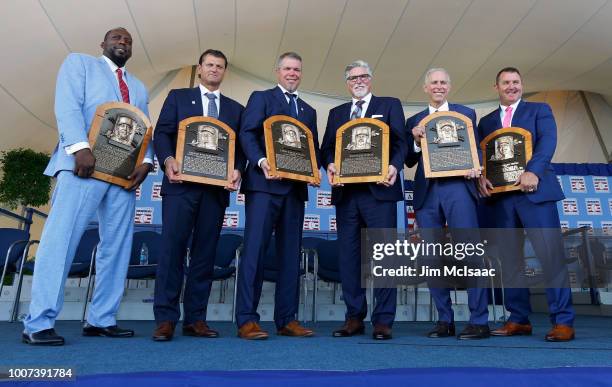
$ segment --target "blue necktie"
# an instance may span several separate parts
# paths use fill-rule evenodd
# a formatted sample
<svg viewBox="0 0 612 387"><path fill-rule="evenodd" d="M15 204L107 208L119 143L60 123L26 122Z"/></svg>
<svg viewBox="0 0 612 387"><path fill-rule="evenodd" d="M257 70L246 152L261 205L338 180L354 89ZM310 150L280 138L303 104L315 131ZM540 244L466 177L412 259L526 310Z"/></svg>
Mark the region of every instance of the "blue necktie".
<svg viewBox="0 0 612 387"><path fill-rule="evenodd" d="M296 99L297 97L296 95L288 92L284 93L289 99L288 103L289 105L290 116L296 119L298 118L297 103Z"/></svg>
<svg viewBox="0 0 612 387"><path fill-rule="evenodd" d="M206 93L205 95L208 99L209 100L208 107L208 116L217 119L218 117L218 113L217 106L215 102L216 96L214 93Z"/></svg>
<svg viewBox="0 0 612 387"><path fill-rule="evenodd" d="M355 108L352 113L350 119L352 120L361 118L362 110L362 106L365 102L364 100L360 100L356 102L355 107Z"/></svg>

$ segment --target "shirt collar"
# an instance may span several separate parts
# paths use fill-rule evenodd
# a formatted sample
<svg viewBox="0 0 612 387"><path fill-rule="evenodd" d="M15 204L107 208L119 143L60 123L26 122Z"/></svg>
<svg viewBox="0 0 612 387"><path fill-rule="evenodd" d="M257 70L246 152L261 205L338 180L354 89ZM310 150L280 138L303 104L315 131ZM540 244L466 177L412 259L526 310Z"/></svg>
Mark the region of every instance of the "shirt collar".
<svg viewBox="0 0 612 387"><path fill-rule="evenodd" d="M281 90L283 94L287 93L294 94L296 96L296 100L299 97L298 92L297 90L293 92L290 92L284 88L284 87L279 84L276 85L281 89Z"/></svg>
<svg viewBox="0 0 612 387"><path fill-rule="evenodd" d="M115 71L119 68L112 60L107 57L103 55L102 57L106 62L109 66L112 72L115 73L117 72ZM126 73L125 69L125 65L124 67L121 67L122 73L124 74Z"/></svg>
<svg viewBox="0 0 612 387"><path fill-rule="evenodd" d="M440 107L436 108L428 104L429 114L431 114L437 111L449 111L449 106L448 101L445 101Z"/></svg>
<svg viewBox="0 0 612 387"><path fill-rule="evenodd" d="M511 105L510 105L512 108L512 112L515 112L519 103L520 103L522 99L519 99L518 101ZM509 106L505 106L500 104L500 108L505 114L506 108Z"/></svg>
<svg viewBox="0 0 612 387"><path fill-rule="evenodd" d="M199 86L201 93L204 97L206 93L213 93L219 100L220 96L220 90L218 89L214 91L211 91L209 90L204 86L200 83Z"/></svg>
<svg viewBox="0 0 612 387"><path fill-rule="evenodd" d="M370 101L372 96L372 94L371 92L369 93L360 100L364 101L364 104L369 104ZM354 106L359 100L360 99L352 98L352 105Z"/></svg>

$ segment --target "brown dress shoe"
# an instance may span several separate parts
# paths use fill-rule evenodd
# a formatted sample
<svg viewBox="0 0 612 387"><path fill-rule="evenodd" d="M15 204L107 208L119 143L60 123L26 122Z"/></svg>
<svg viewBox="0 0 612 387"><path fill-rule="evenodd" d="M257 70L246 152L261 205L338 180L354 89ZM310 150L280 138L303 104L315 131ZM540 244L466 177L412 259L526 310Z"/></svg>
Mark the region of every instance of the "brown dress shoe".
<svg viewBox="0 0 612 387"><path fill-rule="evenodd" d="M349 318L349 319L345 321L344 325L339 329L333 332L333 337L350 337L356 335L363 335L365 331L365 328L362 320L357 319L353 318Z"/></svg>
<svg viewBox="0 0 612 387"><path fill-rule="evenodd" d="M155 341L169 341L172 339L174 332L175 324L169 321L166 321L159 323L153 333L152 339Z"/></svg>
<svg viewBox="0 0 612 387"><path fill-rule="evenodd" d="M208 338L216 338L220 335L217 331L210 328L205 321L199 320L192 324L184 325L182 331L184 336L190 336Z"/></svg>
<svg viewBox="0 0 612 387"><path fill-rule="evenodd" d="M262 340L267 339L269 335L266 331L262 330L258 323L253 321L249 321L241 326L238 331L238 336L241 338L251 340Z"/></svg>
<svg viewBox="0 0 612 387"><path fill-rule="evenodd" d="M575 338L575 331L573 327L566 325L559 324L555 324L551 330L546 334L545 338L546 341L555 342L561 342L570 341Z"/></svg>
<svg viewBox="0 0 612 387"><path fill-rule="evenodd" d="M277 331L277 334L282 336L301 337L310 337L314 335L314 331L305 327L301 326L297 320L293 320L285 326L281 328Z"/></svg>
<svg viewBox="0 0 612 387"><path fill-rule="evenodd" d="M490 332L490 335L495 336L505 336L526 335L532 335L532 325L528 323L526 324L521 324L513 322L507 321L501 328L495 329Z"/></svg>
<svg viewBox="0 0 612 387"><path fill-rule="evenodd" d="M380 324L375 324L374 329L372 335L373 339L378 340L388 340L392 338L392 329L388 325Z"/></svg>

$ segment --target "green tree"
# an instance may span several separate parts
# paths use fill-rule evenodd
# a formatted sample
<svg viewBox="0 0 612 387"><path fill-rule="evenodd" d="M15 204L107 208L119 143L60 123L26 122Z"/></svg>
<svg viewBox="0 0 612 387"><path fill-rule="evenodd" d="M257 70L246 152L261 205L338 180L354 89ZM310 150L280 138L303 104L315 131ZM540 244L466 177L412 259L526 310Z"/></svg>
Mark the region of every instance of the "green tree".
<svg viewBox="0 0 612 387"><path fill-rule="evenodd" d="M0 203L14 210L20 205L24 207L30 206L37 207L45 204L49 201L51 178L43 174L45 168L49 161L49 157L46 153L36 152L31 149L20 148L2 152L0 160L3 174L0 183Z"/></svg>

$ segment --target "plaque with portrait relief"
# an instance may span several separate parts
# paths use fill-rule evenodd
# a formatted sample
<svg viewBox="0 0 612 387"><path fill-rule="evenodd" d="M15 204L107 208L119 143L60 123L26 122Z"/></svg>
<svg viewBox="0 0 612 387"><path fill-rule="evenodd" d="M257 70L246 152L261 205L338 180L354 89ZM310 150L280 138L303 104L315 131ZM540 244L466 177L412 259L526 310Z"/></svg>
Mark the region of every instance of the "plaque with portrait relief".
<svg viewBox="0 0 612 387"><path fill-rule="evenodd" d="M390 130L387 124L379 120L371 118L362 118L349 121L336 130L336 144L334 162L336 167L335 182L340 184L347 183L382 182L388 174L389 156L389 136Z"/></svg>
<svg viewBox="0 0 612 387"><path fill-rule="evenodd" d="M484 138L480 144L482 151L484 167L483 174L493 185L492 193L520 190L519 186L514 184L525 170L527 163L531 160L532 154L532 133L525 129L516 127L509 127L496 130Z"/></svg>
<svg viewBox="0 0 612 387"><path fill-rule="evenodd" d="M427 178L432 178L458 176L463 176L471 170L480 168L479 160L472 122L470 118L457 112L447 111L430 114L418 123L425 128L425 136L421 141L424 169L424 173Z"/></svg>
<svg viewBox="0 0 612 387"><path fill-rule="evenodd" d="M311 130L301 122L289 116L281 115L276 115L270 117L264 121L264 130L266 153L266 157L270 165L272 175L279 176L286 179L306 182L315 185L320 185L320 177L317 162L314 144L314 139Z"/></svg>
<svg viewBox="0 0 612 387"><path fill-rule="evenodd" d="M131 184L128 178L136 167L142 164L146 150L152 135L152 127L149 120L145 114L133 105L122 102L112 102L103 104L97 107L93 121L89 131L88 138L95 161L95 168L92 177L101 180L127 188Z"/></svg>
<svg viewBox="0 0 612 387"><path fill-rule="evenodd" d="M236 136L234 130L224 123L212 117L198 116L182 120L179 124L177 139L176 158L180 166L180 180L204 184L223 186L229 186L234 167L236 140Z"/></svg>

